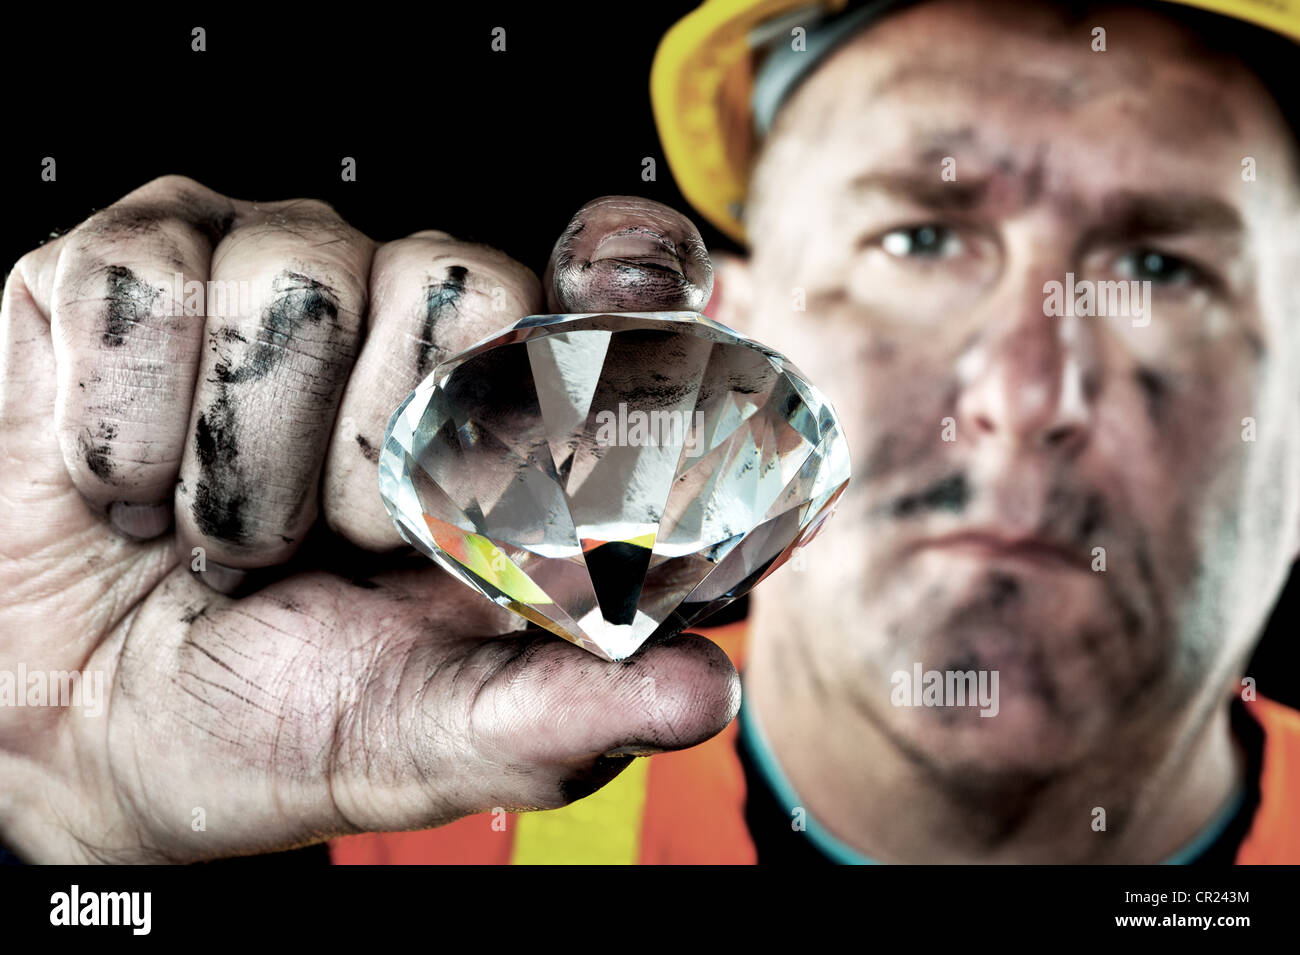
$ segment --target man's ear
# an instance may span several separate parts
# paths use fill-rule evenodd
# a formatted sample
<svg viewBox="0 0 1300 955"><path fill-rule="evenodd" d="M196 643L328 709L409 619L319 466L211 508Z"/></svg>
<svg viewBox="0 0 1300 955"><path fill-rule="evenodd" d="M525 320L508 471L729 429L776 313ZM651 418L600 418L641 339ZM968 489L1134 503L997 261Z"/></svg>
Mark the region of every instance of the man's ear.
<svg viewBox="0 0 1300 955"><path fill-rule="evenodd" d="M748 259L729 252L711 252L710 257L713 267L713 287L711 296L703 311L705 315L744 334L750 334L752 298L752 278Z"/></svg>

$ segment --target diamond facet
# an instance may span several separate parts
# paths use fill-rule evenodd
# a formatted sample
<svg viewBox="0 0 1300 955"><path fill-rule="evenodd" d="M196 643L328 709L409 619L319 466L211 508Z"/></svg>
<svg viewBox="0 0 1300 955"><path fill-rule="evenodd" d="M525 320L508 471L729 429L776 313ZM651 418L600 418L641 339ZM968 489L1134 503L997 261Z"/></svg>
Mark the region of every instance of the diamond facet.
<svg viewBox="0 0 1300 955"><path fill-rule="evenodd" d="M382 498L404 539L492 601L610 661L624 659L661 631L680 632L745 593L815 535L849 480L849 455L837 417L820 392L783 356L696 312L536 315L439 364L391 417L379 463Z"/></svg>

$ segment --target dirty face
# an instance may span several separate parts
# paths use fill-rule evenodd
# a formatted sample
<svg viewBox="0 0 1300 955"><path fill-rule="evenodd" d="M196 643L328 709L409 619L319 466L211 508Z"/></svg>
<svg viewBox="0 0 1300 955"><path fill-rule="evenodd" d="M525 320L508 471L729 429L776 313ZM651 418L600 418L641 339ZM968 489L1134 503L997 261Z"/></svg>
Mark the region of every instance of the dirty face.
<svg viewBox="0 0 1300 955"><path fill-rule="evenodd" d="M868 720L913 758L931 766L1054 772L1128 739L1154 741L1180 717L1229 694L1297 550L1299 319L1296 290L1300 194L1291 135L1259 81L1236 61L1209 54L1183 26L1144 10L1098 11L1095 23L1063 23L1055 10L1019 4L931 2L896 14L852 40L821 65L784 106L756 171L747 215L753 255L739 272L750 291L745 328L792 358L841 413L853 457L854 481L799 571L788 565L756 594L759 636L784 679L787 703ZM895 673L922 671L998 671L998 715L982 718L977 707L895 706ZM1125 282L1129 303L1080 300L1087 283ZM1093 26L1107 29L1107 52L1093 51Z"/></svg>

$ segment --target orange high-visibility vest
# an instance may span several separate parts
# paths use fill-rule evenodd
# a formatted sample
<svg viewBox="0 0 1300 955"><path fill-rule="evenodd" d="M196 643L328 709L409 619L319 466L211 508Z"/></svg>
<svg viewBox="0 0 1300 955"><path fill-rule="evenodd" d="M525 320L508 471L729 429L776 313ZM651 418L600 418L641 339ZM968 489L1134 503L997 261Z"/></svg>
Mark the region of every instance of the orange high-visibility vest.
<svg viewBox="0 0 1300 955"><path fill-rule="evenodd" d="M636 759L610 785L563 809L524 813L480 813L429 831L353 835L329 843L334 864L517 864L542 863L653 864L754 864L758 858L745 821L746 780L736 748L737 722L733 720L719 735L691 749ZM1300 712L1260 697L1244 705L1265 733L1259 803L1250 830L1237 853L1236 864L1300 864ZM743 661L745 620L727 626L694 630L721 645L738 669Z"/></svg>

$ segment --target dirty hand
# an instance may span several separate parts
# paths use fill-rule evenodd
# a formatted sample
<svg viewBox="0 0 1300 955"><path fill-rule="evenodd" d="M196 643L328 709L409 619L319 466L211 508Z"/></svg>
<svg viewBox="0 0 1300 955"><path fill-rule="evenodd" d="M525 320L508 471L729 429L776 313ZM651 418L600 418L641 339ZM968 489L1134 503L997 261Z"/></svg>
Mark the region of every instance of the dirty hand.
<svg viewBox="0 0 1300 955"><path fill-rule="evenodd" d="M693 746L722 730L739 707L739 679L723 652L698 636L680 636L623 663L607 663L549 634L532 632L427 561L372 572L380 553L403 546L378 496L376 457L389 413L440 359L529 313L701 308L712 287L708 257L692 223L660 204L608 196L581 208L555 247L544 281L500 252L432 230L378 245L317 200L255 203L230 199L182 177L154 181L19 261L5 283L0 330L0 842L30 861L178 862L275 850L351 832L432 827L480 810L558 807L605 784L638 752ZM50 698L69 680L81 680L72 702ZM352 555L326 565L325 552Z"/></svg>

